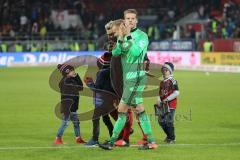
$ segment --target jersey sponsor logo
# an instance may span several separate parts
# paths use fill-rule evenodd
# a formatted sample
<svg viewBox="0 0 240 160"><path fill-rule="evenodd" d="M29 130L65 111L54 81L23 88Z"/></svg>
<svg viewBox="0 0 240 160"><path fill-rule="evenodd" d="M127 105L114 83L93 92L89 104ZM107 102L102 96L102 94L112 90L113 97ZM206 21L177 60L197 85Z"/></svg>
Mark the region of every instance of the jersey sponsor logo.
<svg viewBox="0 0 240 160"><path fill-rule="evenodd" d="M123 51L126 51L131 47L132 43L131 41L128 41L124 42L121 46Z"/></svg>

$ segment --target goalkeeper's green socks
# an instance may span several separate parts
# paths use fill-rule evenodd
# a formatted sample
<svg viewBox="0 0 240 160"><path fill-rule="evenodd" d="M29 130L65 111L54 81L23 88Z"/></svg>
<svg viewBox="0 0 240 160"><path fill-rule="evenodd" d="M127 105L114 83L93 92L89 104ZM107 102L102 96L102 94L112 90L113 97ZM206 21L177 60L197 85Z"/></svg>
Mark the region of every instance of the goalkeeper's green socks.
<svg viewBox="0 0 240 160"><path fill-rule="evenodd" d="M114 144L114 143L117 139L124 126L126 122L126 113L118 113L118 118L114 126L113 133L110 139L110 143Z"/></svg>
<svg viewBox="0 0 240 160"><path fill-rule="evenodd" d="M150 143L154 142L154 138L152 132L150 120L148 116L144 110L143 112L139 113L138 113L140 124L145 135L146 133L147 137L147 141Z"/></svg>

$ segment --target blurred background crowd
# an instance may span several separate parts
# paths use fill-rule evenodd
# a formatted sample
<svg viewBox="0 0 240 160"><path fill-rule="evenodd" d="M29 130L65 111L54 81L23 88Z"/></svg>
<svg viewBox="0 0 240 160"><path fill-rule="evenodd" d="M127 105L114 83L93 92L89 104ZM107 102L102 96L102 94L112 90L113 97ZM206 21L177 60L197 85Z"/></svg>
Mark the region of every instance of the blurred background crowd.
<svg viewBox="0 0 240 160"><path fill-rule="evenodd" d="M143 29L148 35L151 42L170 40L190 40L195 44L194 50L202 50L201 44L206 41L212 41L215 39L240 39L240 0L197 0L131 0L41 0L37 1L31 0L1 0L0 5L0 51L4 52L41 51L85 51L102 50L103 46L98 42L105 33L104 26L108 21L115 19L122 18L122 11L128 8L134 8L138 10L139 14L139 28Z"/></svg>

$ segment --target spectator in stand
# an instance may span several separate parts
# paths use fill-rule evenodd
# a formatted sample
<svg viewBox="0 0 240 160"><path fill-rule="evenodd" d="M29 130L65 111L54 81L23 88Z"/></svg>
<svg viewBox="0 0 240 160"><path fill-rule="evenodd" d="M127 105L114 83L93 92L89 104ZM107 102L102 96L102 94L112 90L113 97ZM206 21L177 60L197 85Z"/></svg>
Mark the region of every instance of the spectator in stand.
<svg viewBox="0 0 240 160"><path fill-rule="evenodd" d="M216 37L217 33L217 29L218 21L214 16L211 22L211 30L212 34Z"/></svg>
<svg viewBox="0 0 240 160"><path fill-rule="evenodd" d="M233 38L235 38L239 39L240 37L240 28L238 27L237 27L233 34ZM239 25L237 26L240 26L240 22Z"/></svg>
<svg viewBox="0 0 240 160"><path fill-rule="evenodd" d="M167 13L168 16L172 21L175 17L175 12L172 8L170 9L169 9Z"/></svg>
<svg viewBox="0 0 240 160"><path fill-rule="evenodd" d="M174 26L173 29L174 27L173 36L173 40L179 40L180 38L180 27L177 27L175 24Z"/></svg>
<svg viewBox="0 0 240 160"><path fill-rule="evenodd" d="M230 18L229 17L227 21L226 30L228 35L226 36L229 38L233 38L233 33L236 27L234 19Z"/></svg>
<svg viewBox="0 0 240 160"><path fill-rule="evenodd" d="M198 13L199 19L205 19L205 8L203 4L201 4L198 9Z"/></svg>
<svg viewBox="0 0 240 160"><path fill-rule="evenodd" d="M205 42L203 44L203 48L204 52L209 52L213 51L213 44L208 37Z"/></svg>
<svg viewBox="0 0 240 160"><path fill-rule="evenodd" d="M196 39L196 32L194 28L193 29L192 25L189 25L189 29L188 27L190 33L189 36L190 39Z"/></svg>
<svg viewBox="0 0 240 160"><path fill-rule="evenodd" d="M159 30L156 23L154 23L154 24L149 26L147 30L148 38L149 36L150 41L156 41L160 39L160 35Z"/></svg>
<svg viewBox="0 0 240 160"><path fill-rule="evenodd" d="M37 34L39 29L38 27L38 23L36 22L34 22L32 26L32 34Z"/></svg>
<svg viewBox="0 0 240 160"><path fill-rule="evenodd" d="M43 24L42 26L41 24L40 31L40 35L42 39L44 39L47 33L47 27Z"/></svg>
<svg viewBox="0 0 240 160"><path fill-rule="evenodd" d="M20 18L20 27L21 25L20 31L24 32L25 30L26 32L26 28L28 21L28 17L27 19L26 15L22 14Z"/></svg>
<svg viewBox="0 0 240 160"><path fill-rule="evenodd" d="M4 42L0 42L0 52L7 52L8 50L8 45Z"/></svg>

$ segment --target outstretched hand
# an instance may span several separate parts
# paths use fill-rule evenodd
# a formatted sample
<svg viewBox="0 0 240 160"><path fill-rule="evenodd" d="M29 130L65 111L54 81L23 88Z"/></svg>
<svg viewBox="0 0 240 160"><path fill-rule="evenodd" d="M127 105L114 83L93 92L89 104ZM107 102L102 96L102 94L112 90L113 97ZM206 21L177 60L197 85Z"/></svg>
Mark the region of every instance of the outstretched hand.
<svg viewBox="0 0 240 160"><path fill-rule="evenodd" d="M93 81L92 77L85 77L84 80L85 84L89 84L87 83L93 82Z"/></svg>

